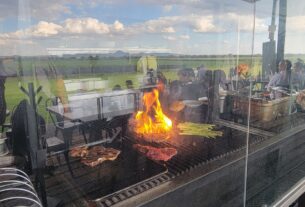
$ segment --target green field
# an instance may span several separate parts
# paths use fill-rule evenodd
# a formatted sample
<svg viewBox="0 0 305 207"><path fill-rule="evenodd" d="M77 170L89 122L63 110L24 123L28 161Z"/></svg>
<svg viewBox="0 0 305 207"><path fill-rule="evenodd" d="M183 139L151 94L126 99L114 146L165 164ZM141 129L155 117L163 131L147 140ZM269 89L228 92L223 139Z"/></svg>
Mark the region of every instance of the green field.
<svg viewBox="0 0 305 207"><path fill-rule="evenodd" d="M37 58L16 59L12 61L8 61L5 65L6 70L18 70L18 68L22 67L23 71L32 71L36 68L48 68L52 67L62 71L79 68L79 73L66 75L65 79L72 79L93 77L97 77L109 81L109 89L118 84L124 87L126 80L132 80L136 87L141 74L134 72L104 72L84 74L81 70L82 68L99 67L116 67L118 68L126 66L136 67L139 57L113 58L99 58L95 60L95 62L87 58L78 59L72 58L68 59L64 58ZM251 56L241 56L238 58L235 56L222 56L210 57L187 56L183 57L158 57L158 66L169 80L173 80L177 79L177 70L184 68L195 68L203 64L209 69L221 69L228 73L229 69L234 67L239 63L245 63L251 66L250 71L251 75L256 76L258 75L261 68L261 56L256 56L251 60ZM45 77L38 75L37 77L31 76L24 76L21 78L8 78L6 82L6 98L8 109L11 111L25 96L19 89L18 84L26 86L28 82L34 82L43 86L44 90L42 94L44 100L42 102L39 107L39 111L45 118L49 117L45 109L45 100L52 95L52 91L54 91L55 83L54 78L50 77ZM305 55L292 55L286 57L294 61L298 58L304 59Z"/></svg>
<svg viewBox="0 0 305 207"><path fill-rule="evenodd" d="M91 61L90 58L81 58L77 59L73 58L68 59L66 58L26 58L18 60L11 61L5 66L9 70L15 70L19 68L23 69L24 73L31 71L38 68L42 68L47 69L51 67L56 68L57 71L61 72L61 71L65 72L73 70L77 74L82 74L82 70L85 69L92 68L93 73L97 68L101 69L99 70L98 75L102 74L103 69L112 68L120 68L129 67L134 68L134 72L135 71L137 63L140 57L124 57L120 58L98 58ZM187 57L158 57L157 59L158 67L162 70L166 70L186 68L194 68L198 67L203 64L209 69L221 69L227 71L240 63L251 65L251 56L243 56L237 57L233 56L209 57ZM253 61L252 66L253 72L255 75L261 64L261 56L256 56L258 57L253 57ZM115 70L110 72L116 72Z"/></svg>
<svg viewBox="0 0 305 207"><path fill-rule="evenodd" d="M6 79L5 88L7 107L11 112L15 106L23 99L27 97L19 88L19 84L26 88L28 82L32 82L34 79L31 77L24 77L20 84L19 83L20 78L14 77ZM138 77L142 74L136 73L127 73L123 74L117 73L110 73L106 75L102 74L93 76L91 75L71 76L72 79L81 78L100 77L109 81L109 91L114 85L118 84L125 88L125 80L132 80L136 88L138 85ZM39 106L39 112L44 118L48 119L48 114L45 109L45 102L49 97L54 95L55 82L54 79L45 80L38 76L36 79L36 85L42 85L43 89L40 95L43 97L43 100ZM170 71L164 71L165 76L169 79L173 80L176 79L176 73L175 69Z"/></svg>

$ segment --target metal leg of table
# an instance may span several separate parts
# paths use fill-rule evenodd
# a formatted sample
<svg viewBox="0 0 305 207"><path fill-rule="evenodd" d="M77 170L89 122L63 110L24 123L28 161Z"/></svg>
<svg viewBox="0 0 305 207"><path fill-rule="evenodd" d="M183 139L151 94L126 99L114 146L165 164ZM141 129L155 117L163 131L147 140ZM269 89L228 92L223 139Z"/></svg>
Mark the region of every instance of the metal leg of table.
<svg viewBox="0 0 305 207"><path fill-rule="evenodd" d="M101 120L96 120L98 121L94 121L89 124L89 143L97 141L101 139L103 127L105 124L105 122Z"/></svg>
<svg viewBox="0 0 305 207"><path fill-rule="evenodd" d="M72 140L73 133L73 129L72 128L70 129L64 129L63 132L63 139L64 137L65 146L66 150L64 152L64 156L69 170L72 177L74 177L74 175L70 164L69 153L70 144Z"/></svg>

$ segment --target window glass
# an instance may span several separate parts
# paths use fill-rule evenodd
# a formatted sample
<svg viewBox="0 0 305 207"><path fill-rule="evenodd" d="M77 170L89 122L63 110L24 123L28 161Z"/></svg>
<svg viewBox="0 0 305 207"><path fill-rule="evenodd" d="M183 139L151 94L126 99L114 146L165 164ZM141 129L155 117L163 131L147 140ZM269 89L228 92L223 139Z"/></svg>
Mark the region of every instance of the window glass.
<svg viewBox="0 0 305 207"><path fill-rule="evenodd" d="M36 192L44 206L51 200L64 202L67 206L112 206L116 204L123 206L270 206L283 202L301 206L301 191L295 194L296 199L281 200L303 177L303 163L304 81L304 3L296 0L237 0L233 1L217 0L174 0L168 1L138 0L52 1L34 0L12 1L4 0L0 6L0 122L1 128L0 155L14 157L13 166L17 166L28 174L36 185ZM22 205L17 199L5 201L7 206ZM30 198L38 200L32 193Z"/></svg>

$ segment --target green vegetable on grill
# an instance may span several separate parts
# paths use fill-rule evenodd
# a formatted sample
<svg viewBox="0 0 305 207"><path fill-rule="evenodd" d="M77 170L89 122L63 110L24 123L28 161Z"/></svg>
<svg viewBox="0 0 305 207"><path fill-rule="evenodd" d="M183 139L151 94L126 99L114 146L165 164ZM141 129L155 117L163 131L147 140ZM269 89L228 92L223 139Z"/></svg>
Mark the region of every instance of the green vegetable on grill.
<svg viewBox="0 0 305 207"><path fill-rule="evenodd" d="M208 138L213 138L213 139L219 136L221 136L223 135L222 131L215 131L213 130L215 126L216 125L206 124L202 124L187 122L183 123L179 123L177 126L180 132L178 133L181 135L187 135L200 136Z"/></svg>

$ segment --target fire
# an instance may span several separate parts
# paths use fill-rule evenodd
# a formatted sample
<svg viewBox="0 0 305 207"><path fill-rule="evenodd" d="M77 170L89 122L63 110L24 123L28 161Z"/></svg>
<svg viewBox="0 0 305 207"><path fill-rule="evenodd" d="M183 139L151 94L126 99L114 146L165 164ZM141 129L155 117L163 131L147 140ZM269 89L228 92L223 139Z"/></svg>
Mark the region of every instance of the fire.
<svg viewBox="0 0 305 207"><path fill-rule="evenodd" d="M144 111L138 111L134 118L134 130L136 134L141 135L145 138L155 141L160 141L169 138L169 133L172 128L172 121L163 113L161 104L159 100L159 93L157 89L150 92L144 93L143 97Z"/></svg>

